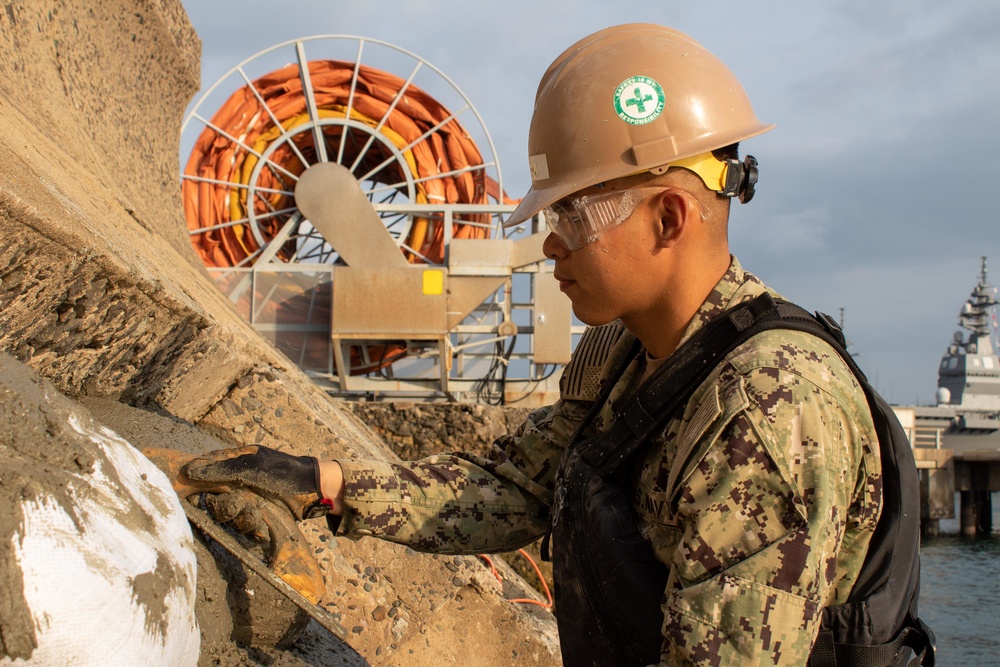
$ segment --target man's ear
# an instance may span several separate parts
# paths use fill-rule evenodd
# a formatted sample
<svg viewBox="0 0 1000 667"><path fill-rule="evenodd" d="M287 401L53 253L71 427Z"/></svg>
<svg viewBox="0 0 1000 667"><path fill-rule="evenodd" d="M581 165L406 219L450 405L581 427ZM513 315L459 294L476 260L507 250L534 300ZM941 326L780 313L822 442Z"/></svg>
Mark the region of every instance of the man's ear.
<svg viewBox="0 0 1000 667"><path fill-rule="evenodd" d="M696 219L700 219L700 212L699 207L692 197L671 189L656 195L656 203L658 244L663 248L669 248L675 246L688 231L690 225Z"/></svg>

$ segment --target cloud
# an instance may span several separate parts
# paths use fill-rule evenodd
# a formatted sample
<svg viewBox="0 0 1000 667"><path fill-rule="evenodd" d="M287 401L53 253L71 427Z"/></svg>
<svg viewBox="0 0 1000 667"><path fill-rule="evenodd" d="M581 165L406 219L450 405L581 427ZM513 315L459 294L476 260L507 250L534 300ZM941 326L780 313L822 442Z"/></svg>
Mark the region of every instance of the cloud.
<svg viewBox="0 0 1000 667"><path fill-rule="evenodd" d="M733 244L764 256L779 257L794 253L813 253L822 251L830 218L829 211L821 206L813 206L796 211L777 215L761 220L751 229L736 222L730 227Z"/></svg>

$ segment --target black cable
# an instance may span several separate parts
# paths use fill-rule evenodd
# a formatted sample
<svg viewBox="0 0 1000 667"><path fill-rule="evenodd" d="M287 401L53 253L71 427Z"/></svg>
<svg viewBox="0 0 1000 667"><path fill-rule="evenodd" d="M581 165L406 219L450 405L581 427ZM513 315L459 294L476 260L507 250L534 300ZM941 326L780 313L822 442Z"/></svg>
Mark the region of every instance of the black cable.
<svg viewBox="0 0 1000 667"><path fill-rule="evenodd" d="M499 405L502 401L502 392L498 399L492 388L494 382L493 378L497 372L503 350L501 341L496 341L494 348L494 354L492 358L490 366L486 373L476 384L477 391L476 392L477 399L480 403L488 405Z"/></svg>
<svg viewBox="0 0 1000 667"><path fill-rule="evenodd" d="M516 334L511 337L508 347L504 352L502 341L498 340L495 345L495 352L490 367L485 375L476 384L476 395L479 402L487 405L496 406L504 405L505 386L509 361L512 354L516 340Z"/></svg>

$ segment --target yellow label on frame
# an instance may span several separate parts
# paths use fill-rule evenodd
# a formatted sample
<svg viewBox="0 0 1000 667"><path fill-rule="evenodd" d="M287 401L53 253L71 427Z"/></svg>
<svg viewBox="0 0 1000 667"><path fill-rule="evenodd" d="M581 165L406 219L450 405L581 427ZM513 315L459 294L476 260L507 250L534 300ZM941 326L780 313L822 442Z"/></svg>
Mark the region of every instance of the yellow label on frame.
<svg viewBox="0 0 1000 667"><path fill-rule="evenodd" d="M423 295L439 295L443 294L444 282L444 272L440 270L425 270L422 275L423 279L422 284Z"/></svg>

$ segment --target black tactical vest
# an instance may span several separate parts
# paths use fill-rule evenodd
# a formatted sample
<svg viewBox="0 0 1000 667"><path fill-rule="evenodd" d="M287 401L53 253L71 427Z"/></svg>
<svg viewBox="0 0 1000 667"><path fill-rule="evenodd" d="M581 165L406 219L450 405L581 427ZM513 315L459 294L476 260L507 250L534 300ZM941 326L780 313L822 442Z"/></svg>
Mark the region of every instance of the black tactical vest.
<svg viewBox="0 0 1000 667"><path fill-rule="evenodd" d="M934 665L933 634L917 617L919 569L919 499L917 475L909 443L890 406L875 392L845 349L841 331L828 316L810 313L765 294L725 312L707 323L666 361L626 404L607 433L588 439L579 437L604 404L625 367L609 381L565 453L557 475L556 493L542 555L547 554L551 536L555 586L555 602L564 664L568 667L656 664L660 658L663 618L661 603L669 572L640 533L632 503L639 456L650 436L683 408L692 394L724 356L752 336L772 327L806 331L826 340L843 357L865 391L879 438L883 473L883 509L861 571L848 603L825 609L820 634L810 659L810 667L909 665Z"/></svg>

